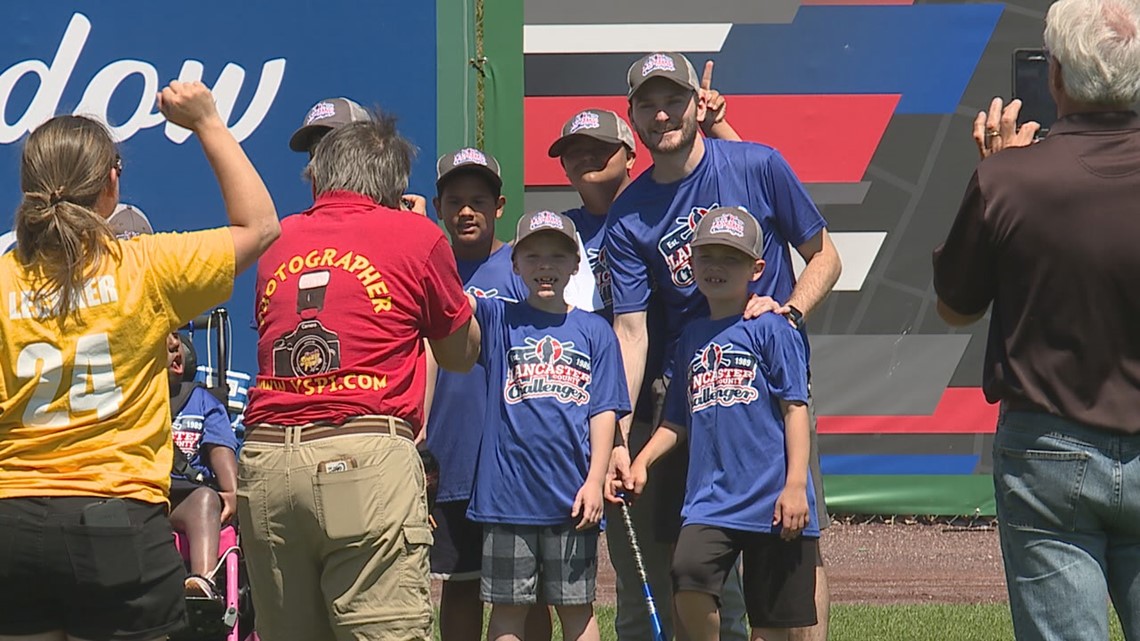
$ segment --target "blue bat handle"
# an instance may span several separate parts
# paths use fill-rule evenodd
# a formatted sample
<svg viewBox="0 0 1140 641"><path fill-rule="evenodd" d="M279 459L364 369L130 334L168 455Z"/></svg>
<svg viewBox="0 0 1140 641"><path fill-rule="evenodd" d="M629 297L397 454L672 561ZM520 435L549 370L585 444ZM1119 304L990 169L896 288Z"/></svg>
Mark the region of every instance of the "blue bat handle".
<svg viewBox="0 0 1140 641"><path fill-rule="evenodd" d="M651 625L653 632L653 641L669 641L664 633L650 588L648 584L643 584L643 591L649 611Z"/></svg>

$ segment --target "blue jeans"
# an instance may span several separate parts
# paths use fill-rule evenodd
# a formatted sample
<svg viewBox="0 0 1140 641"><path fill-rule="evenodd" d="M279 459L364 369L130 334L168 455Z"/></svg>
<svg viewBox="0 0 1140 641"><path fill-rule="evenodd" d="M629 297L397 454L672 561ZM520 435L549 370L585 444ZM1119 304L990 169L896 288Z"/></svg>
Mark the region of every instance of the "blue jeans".
<svg viewBox="0 0 1140 641"><path fill-rule="evenodd" d="M1049 414L1002 411L994 443L994 475L1001 544L1015 634L1018 641L1108 640L1108 604L1111 597L1128 641L1140 641L1140 435L1107 432Z"/></svg>

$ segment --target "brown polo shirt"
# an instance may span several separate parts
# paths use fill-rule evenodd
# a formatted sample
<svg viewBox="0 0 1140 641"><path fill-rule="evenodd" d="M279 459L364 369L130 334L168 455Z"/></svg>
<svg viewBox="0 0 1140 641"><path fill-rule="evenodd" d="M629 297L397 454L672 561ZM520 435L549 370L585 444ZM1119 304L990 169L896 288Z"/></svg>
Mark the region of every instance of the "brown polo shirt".
<svg viewBox="0 0 1140 641"><path fill-rule="evenodd" d="M989 402L1006 401L1013 409L1037 409L1097 427L1140 434L1140 117L1135 112L1074 114L1057 121L1045 140L1028 147L1003 150L980 163L967 188L960 210L944 244L934 251L934 285L940 299L959 314L977 314L993 303L982 385Z"/></svg>

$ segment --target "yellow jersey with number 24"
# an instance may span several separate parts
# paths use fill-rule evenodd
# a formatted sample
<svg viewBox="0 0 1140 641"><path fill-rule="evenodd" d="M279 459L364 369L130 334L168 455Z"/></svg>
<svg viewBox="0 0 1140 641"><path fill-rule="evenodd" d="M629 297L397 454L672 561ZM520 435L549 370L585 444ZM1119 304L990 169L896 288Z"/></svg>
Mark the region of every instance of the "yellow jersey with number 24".
<svg viewBox="0 0 1140 641"><path fill-rule="evenodd" d="M156 234L118 242L118 256L108 256L88 281L77 301L78 313L62 321L51 303L37 303L27 272L11 252L0 258L0 491L0 498L43 496L102 496L135 499L151 503L166 503L173 458L165 336L199 314L229 298L233 287L235 264L233 241L228 227L197 232Z"/></svg>

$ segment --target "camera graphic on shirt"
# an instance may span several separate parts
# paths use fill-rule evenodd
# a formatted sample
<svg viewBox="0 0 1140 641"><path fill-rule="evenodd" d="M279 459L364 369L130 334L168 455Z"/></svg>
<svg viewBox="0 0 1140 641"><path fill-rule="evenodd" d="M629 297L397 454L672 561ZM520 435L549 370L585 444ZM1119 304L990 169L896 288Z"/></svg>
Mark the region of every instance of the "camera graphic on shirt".
<svg viewBox="0 0 1140 641"><path fill-rule="evenodd" d="M318 320L304 320L293 331L276 340L273 347L273 361L274 377L303 377L326 373L340 368L340 342L337 334L327 329Z"/></svg>

